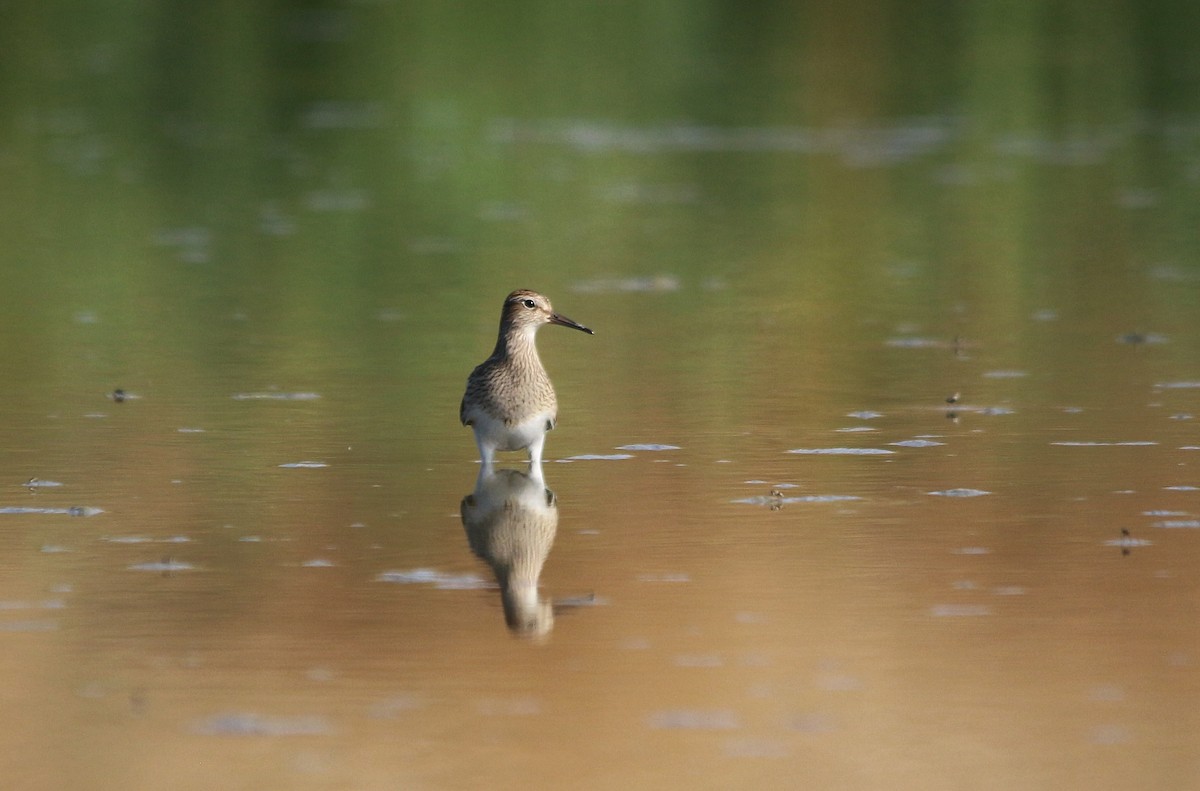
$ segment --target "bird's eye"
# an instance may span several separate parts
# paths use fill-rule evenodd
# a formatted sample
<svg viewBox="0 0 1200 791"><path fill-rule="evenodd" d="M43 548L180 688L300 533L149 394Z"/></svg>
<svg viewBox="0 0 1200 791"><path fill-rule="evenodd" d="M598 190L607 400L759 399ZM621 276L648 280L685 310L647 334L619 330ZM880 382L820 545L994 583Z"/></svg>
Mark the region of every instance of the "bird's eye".
<svg viewBox="0 0 1200 791"><path fill-rule="evenodd" d="M532 309L536 307L536 303L531 299L525 299L522 303L527 309Z"/></svg>

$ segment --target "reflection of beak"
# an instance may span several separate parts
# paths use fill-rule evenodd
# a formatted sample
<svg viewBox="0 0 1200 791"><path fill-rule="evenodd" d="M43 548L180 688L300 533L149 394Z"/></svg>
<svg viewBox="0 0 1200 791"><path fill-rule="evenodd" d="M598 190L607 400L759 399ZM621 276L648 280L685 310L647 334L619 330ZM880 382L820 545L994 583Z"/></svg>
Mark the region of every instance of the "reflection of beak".
<svg viewBox="0 0 1200 791"><path fill-rule="evenodd" d="M552 313L549 319L550 323L556 324L576 329L585 332L590 335L594 335L594 331L558 313Z"/></svg>

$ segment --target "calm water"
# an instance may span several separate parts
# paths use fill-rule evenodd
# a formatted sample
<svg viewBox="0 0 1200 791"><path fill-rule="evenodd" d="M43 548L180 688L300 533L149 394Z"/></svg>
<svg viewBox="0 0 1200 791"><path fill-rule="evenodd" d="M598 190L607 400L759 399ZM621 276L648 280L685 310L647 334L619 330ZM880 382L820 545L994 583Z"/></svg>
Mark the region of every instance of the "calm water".
<svg viewBox="0 0 1200 791"><path fill-rule="evenodd" d="M1200 66L1190 4L858 4L829 11L768 4L752 14L714 3L468 10L438 3L354 2L241 10L142 3L117 13L18 3L5 27L0 138L0 357L7 383L0 424L0 775L10 789L465 789L469 788L1184 789L1200 786ZM597 336L546 328L539 341L562 405L541 484L515 470L478 483L473 440L456 418L465 375L491 350L503 294L536 287Z"/></svg>

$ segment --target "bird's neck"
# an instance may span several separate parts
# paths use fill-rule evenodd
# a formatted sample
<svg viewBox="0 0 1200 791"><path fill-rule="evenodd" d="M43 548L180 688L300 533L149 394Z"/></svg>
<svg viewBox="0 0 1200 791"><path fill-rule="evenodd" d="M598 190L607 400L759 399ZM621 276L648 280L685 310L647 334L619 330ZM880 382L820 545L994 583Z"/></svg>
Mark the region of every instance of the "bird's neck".
<svg viewBox="0 0 1200 791"><path fill-rule="evenodd" d="M540 365L540 361L537 351L535 340L537 327L518 328L502 323L497 343L492 355L496 360L505 359L520 363L526 362L536 365Z"/></svg>

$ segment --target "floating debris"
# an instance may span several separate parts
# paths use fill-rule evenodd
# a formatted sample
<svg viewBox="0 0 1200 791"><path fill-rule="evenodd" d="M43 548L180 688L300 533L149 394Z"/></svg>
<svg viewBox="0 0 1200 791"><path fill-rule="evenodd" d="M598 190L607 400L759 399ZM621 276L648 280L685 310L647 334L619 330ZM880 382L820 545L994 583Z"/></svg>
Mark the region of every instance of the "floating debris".
<svg viewBox="0 0 1200 791"><path fill-rule="evenodd" d="M681 283L678 277L666 274L654 276L619 278L600 278L578 282L573 285L572 290L578 293L607 293L628 292L663 293L680 291Z"/></svg>
<svg viewBox="0 0 1200 791"><path fill-rule="evenodd" d="M35 609L36 610L51 610L64 609L66 605L65 601L61 599L49 599L36 602L13 600L0 600L0 611L14 611Z"/></svg>
<svg viewBox="0 0 1200 791"><path fill-rule="evenodd" d="M320 394L313 392L252 392L248 393L238 393L231 396L232 400L270 400L303 401L317 400L321 398Z"/></svg>
<svg viewBox="0 0 1200 791"><path fill-rule="evenodd" d="M104 513L103 509L89 507L75 506L67 508L50 508L15 506L0 507L0 514L37 514L77 516L86 517Z"/></svg>
<svg viewBox="0 0 1200 791"><path fill-rule="evenodd" d="M490 587L480 576L471 573L451 574L428 568L417 568L409 570L392 570L383 572L376 576L375 581L398 584L426 584L442 590L465 590L484 589Z"/></svg>
<svg viewBox="0 0 1200 791"><path fill-rule="evenodd" d="M127 566L128 570L157 572L165 574L175 573L174 572L195 570L197 567L185 561L177 561L170 558L165 558L160 561L134 564Z"/></svg>
<svg viewBox="0 0 1200 791"><path fill-rule="evenodd" d="M181 226L183 227L164 228L156 232L152 238L152 242L157 246L174 249L178 259L187 263L204 263L210 259L213 234L209 228L201 226Z"/></svg>
<svg viewBox="0 0 1200 791"><path fill-rule="evenodd" d="M639 574L636 578L638 582L655 583L688 583L692 581L688 574L676 572L669 572L667 573L647 573Z"/></svg>
<svg viewBox="0 0 1200 791"><path fill-rule="evenodd" d="M896 338L890 338L885 341L885 346L896 348L920 349L929 348L947 348L953 345L943 340L925 337L898 337Z"/></svg>
<svg viewBox="0 0 1200 791"><path fill-rule="evenodd" d="M609 606L610 602L607 598L599 596L593 593L570 596L558 597L553 600L553 606L556 610L591 607Z"/></svg>
<svg viewBox="0 0 1200 791"><path fill-rule="evenodd" d="M116 403L123 403L128 397L126 393L123 389L117 388L110 393L109 397Z"/></svg>
<svg viewBox="0 0 1200 791"><path fill-rule="evenodd" d="M1114 446L1155 446L1160 443L1153 441L1119 441L1115 442L1109 441L1054 441L1049 444L1058 446L1081 447Z"/></svg>
<svg viewBox="0 0 1200 791"><path fill-rule="evenodd" d="M804 503L825 503L851 501L858 501L864 499L860 496L844 495L822 495L786 496L781 492L777 493L773 492L769 495L763 495L731 500L734 503L756 505L775 506L783 504Z"/></svg>
<svg viewBox="0 0 1200 791"><path fill-rule="evenodd" d="M258 231L266 236L282 237L291 236L296 232L298 223L295 218L288 213L276 201L268 201L258 208Z"/></svg>
<svg viewBox="0 0 1200 791"><path fill-rule="evenodd" d="M313 715L286 717L265 716L252 713L223 713L194 722L191 729L195 733L202 735L227 736L267 736L328 735L334 731L324 717Z"/></svg>
<svg viewBox="0 0 1200 791"><path fill-rule="evenodd" d="M633 458L633 454L583 454L556 460L559 463L568 463L576 461L599 460L621 460Z"/></svg>
<svg viewBox="0 0 1200 791"><path fill-rule="evenodd" d="M163 538L156 538L140 535L131 535L127 536L109 536L101 538L101 540L108 543L127 544L158 543L189 543L192 539L186 536L180 535Z"/></svg>
<svg viewBox="0 0 1200 791"><path fill-rule="evenodd" d="M678 730L729 730L741 728L737 715L731 710L665 710L652 713L647 719L647 724L652 728Z"/></svg>
<svg viewBox="0 0 1200 791"><path fill-rule="evenodd" d="M789 725L791 729L804 733L815 734L828 733L837 729L834 722L828 715L820 713L803 713L793 717Z"/></svg>
<svg viewBox="0 0 1200 791"><path fill-rule="evenodd" d="M42 488L52 488L61 487L65 484L57 481L40 479L34 477L25 482L23 485L32 490Z"/></svg>
<svg viewBox="0 0 1200 791"><path fill-rule="evenodd" d="M1120 343L1130 345L1155 345L1167 343L1169 339L1164 335L1152 333L1128 332L1117 336L1116 340Z"/></svg>
<svg viewBox="0 0 1200 791"><path fill-rule="evenodd" d="M877 448L852 448L836 447L834 448L803 448L791 449L785 452L790 454L811 455L890 455L895 453L895 451Z"/></svg>
<svg viewBox="0 0 1200 791"><path fill-rule="evenodd" d="M961 498L965 498L981 496L990 494L993 492L971 488L954 488L946 490L926 492L928 495Z"/></svg>
<svg viewBox="0 0 1200 791"><path fill-rule="evenodd" d="M1119 547L1122 551L1122 555L1129 555L1133 548L1153 545L1151 541L1143 539L1134 538L1128 529L1124 528L1121 531L1121 537L1116 539L1111 539L1104 542L1105 546Z"/></svg>
<svg viewBox="0 0 1200 791"><path fill-rule="evenodd" d="M950 404L954 404L958 403L961 397L961 392L956 392L951 395L945 398L945 403Z"/></svg>
<svg viewBox="0 0 1200 791"><path fill-rule="evenodd" d="M404 713L424 708L425 703L415 695L402 694L374 702L368 710L368 716L375 719L393 719Z"/></svg>
<svg viewBox="0 0 1200 791"><path fill-rule="evenodd" d="M594 189L594 193L600 199L611 203L637 205L680 205L693 204L698 200L700 192L696 185L687 183L649 184L633 182L619 182Z"/></svg>

